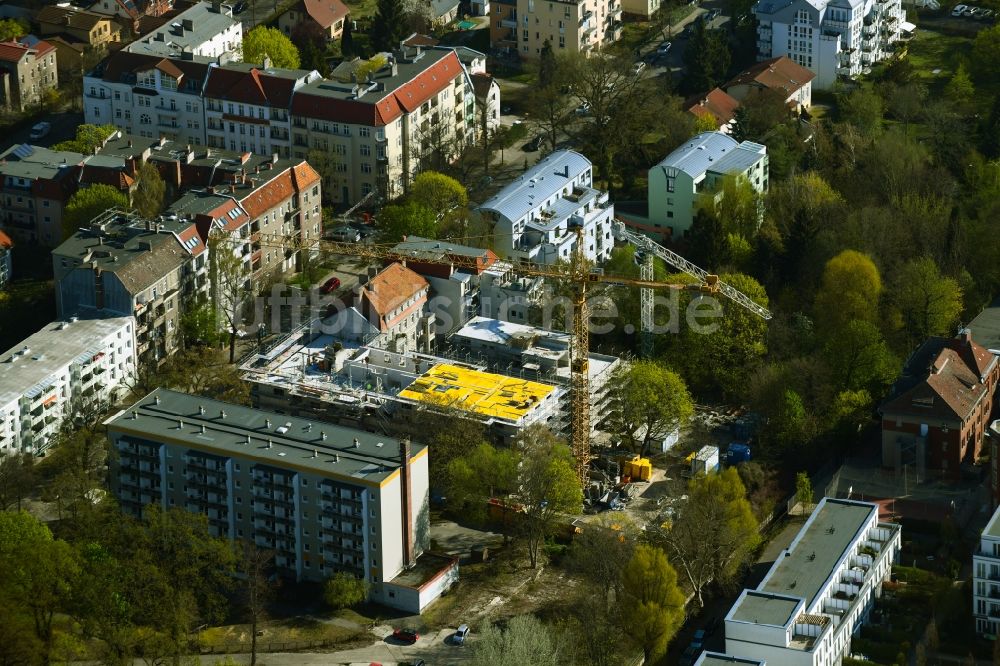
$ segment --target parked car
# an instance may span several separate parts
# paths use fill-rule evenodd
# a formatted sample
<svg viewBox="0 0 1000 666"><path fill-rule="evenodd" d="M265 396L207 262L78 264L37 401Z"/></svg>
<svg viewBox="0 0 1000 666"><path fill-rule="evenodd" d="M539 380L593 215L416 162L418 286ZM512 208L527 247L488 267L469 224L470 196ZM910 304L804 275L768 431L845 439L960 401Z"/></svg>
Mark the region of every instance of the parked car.
<svg viewBox="0 0 1000 666"><path fill-rule="evenodd" d="M963 17L969 18L974 16L975 11L977 11L977 8L970 6L966 6L966 7L962 14Z"/></svg>
<svg viewBox="0 0 1000 666"><path fill-rule="evenodd" d="M590 110L590 106L588 102L584 102L579 106L575 110L576 115L583 116L588 115Z"/></svg>
<svg viewBox="0 0 1000 666"><path fill-rule="evenodd" d="M51 131L51 123L42 121L36 124L31 128L29 136L30 140L36 140L44 137Z"/></svg>
<svg viewBox="0 0 1000 666"><path fill-rule="evenodd" d="M708 12L706 19L708 21L712 21L719 17L721 13L719 9L713 9Z"/></svg>
<svg viewBox="0 0 1000 666"><path fill-rule="evenodd" d="M983 20L993 20L995 16L995 10L991 9L984 9L977 17L978 19Z"/></svg>
<svg viewBox="0 0 1000 666"><path fill-rule="evenodd" d="M959 4L954 7L951 14L954 17L962 16L963 12L969 7L963 4Z"/></svg>
<svg viewBox="0 0 1000 666"><path fill-rule="evenodd" d="M397 628L393 631L392 636L395 639L409 644L413 644L418 640L419 636L417 632L410 630Z"/></svg>
<svg viewBox="0 0 1000 666"><path fill-rule="evenodd" d="M672 47L672 43L668 41L664 41L658 46L656 51L657 55L663 56L668 54Z"/></svg>
<svg viewBox="0 0 1000 666"><path fill-rule="evenodd" d="M456 645L464 645L469 634L470 630L467 624L461 624L458 628L453 636L453 643Z"/></svg>
<svg viewBox="0 0 1000 666"><path fill-rule="evenodd" d="M967 11L966 15L971 18L978 18L980 14L981 14L983 10L977 7L971 7Z"/></svg>
<svg viewBox="0 0 1000 666"><path fill-rule="evenodd" d="M341 280L337 277L331 277L321 286L320 291L324 294L328 294L340 288L341 284Z"/></svg>
<svg viewBox="0 0 1000 666"><path fill-rule="evenodd" d="M329 233L329 237L333 240L343 242L358 242L361 238L361 233L356 229L350 226L341 226L333 228Z"/></svg>
<svg viewBox="0 0 1000 666"><path fill-rule="evenodd" d="M689 644L684 651L679 661L679 666L692 666L696 660L701 650Z"/></svg>

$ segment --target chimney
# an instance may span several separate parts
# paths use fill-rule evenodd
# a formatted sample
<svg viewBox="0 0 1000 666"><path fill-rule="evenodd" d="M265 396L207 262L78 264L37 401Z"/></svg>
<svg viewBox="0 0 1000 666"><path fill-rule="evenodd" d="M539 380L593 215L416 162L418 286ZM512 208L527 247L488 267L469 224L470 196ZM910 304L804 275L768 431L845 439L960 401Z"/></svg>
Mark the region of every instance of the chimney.
<svg viewBox="0 0 1000 666"><path fill-rule="evenodd" d="M235 183L231 183L230 186L230 193L235 193L236 186Z"/></svg>
<svg viewBox="0 0 1000 666"><path fill-rule="evenodd" d="M193 21L190 19L182 19L182 30L193 31Z"/></svg>
<svg viewBox="0 0 1000 666"><path fill-rule="evenodd" d="M272 164L276 164L279 158L278 152L274 152L272 155Z"/></svg>
<svg viewBox="0 0 1000 666"><path fill-rule="evenodd" d="M400 441L400 447L399 451L401 468L401 514L403 525L403 552L404 566L411 566L415 561L414 552L412 521L412 505L410 472L409 468L411 455L409 438L405 438Z"/></svg>
<svg viewBox="0 0 1000 666"><path fill-rule="evenodd" d="M964 328L959 331L959 339L967 346L971 345L972 341L972 333L970 328Z"/></svg>
<svg viewBox="0 0 1000 666"><path fill-rule="evenodd" d="M393 78L394 77L398 75L398 65L394 58L391 63L390 70L390 74Z"/></svg>
<svg viewBox="0 0 1000 666"><path fill-rule="evenodd" d="M211 11L215 13L221 13L221 0L212 0L211 7Z"/></svg>
<svg viewBox="0 0 1000 666"><path fill-rule="evenodd" d="M133 147L133 142L131 138L127 140L127 145L129 148Z"/></svg>

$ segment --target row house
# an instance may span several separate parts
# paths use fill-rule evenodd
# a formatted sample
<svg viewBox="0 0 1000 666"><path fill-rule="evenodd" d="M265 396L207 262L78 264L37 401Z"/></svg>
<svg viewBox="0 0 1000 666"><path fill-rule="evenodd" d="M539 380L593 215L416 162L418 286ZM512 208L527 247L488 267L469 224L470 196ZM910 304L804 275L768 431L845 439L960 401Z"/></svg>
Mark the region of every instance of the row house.
<svg viewBox="0 0 1000 666"><path fill-rule="evenodd" d="M79 76L86 54L105 52L110 46L121 42L121 26L105 15L71 6L50 5L39 10L34 19L39 24L39 34L56 48L58 69L62 72L70 72L74 77Z"/></svg>
<svg viewBox="0 0 1000 666"><path fill-rule="evenodd" d="M762 61L785 55L817 75L813 86L823 90L831 89L839 79L852 79L870 71L872 66L891 57L907 17L900 0L793 0L789 2L762 0L752 8L757 21L757 58Z"/></svg>
<svg viewBox="0 0 1000 666"><path fill-rule="evenodd" d="M517 0L514 34L516 38L520 57L526 60L538 59L544 44L547 40L555 53L578 53L589 55L620 39L622 31L622 17L623 9L621 0Z"/></svg>
<svg viewBox="0 0 1000 666"><path fill-rule="evenodd" d="M274 553L274 563L280 574L296 580L323 581L342 571L369 583L369 600L417 614L458 578L457 560L429 554L428 447L318 420L274 413L162 389L158 389L106 421L111 447L119 454L112 457L111 489L126 513L138 516L150 503L206 516L211 534L232 540L245 540Z"/></svg>
<svg viewBox="0 0 1000 666"><path fill-rule="evenodd" d="M52 252L57 311L60 318L95 313L100 316L115 315L134 316L136 321L136 354L142 363L160 363L180 348L180 321L185 305L208 293L208 250L193 222L164 219L157 221L144 220L133 214L112 210L96 218L88 228L80 229Z"/></svg>
<svg viewBox="0 0 1000 666"><path fill-rule="evenodd" d="M126 381L136 370L135 320L130 316L111 316L102 318L80 319L74 317L51 323L0 355L0 458L17 453L44 454L69 417L104 411L125 393Z"/></svg>
<svg viewBox="0 0 1000 666"><path fill-rule="evenodd" d="M985 434L989 428L1000 371L1000 363L993 353L975 342L970 329L964 329L953 339L933 337L921 345L908 360L890 395L879 408L882 425L882 465L899 471L905 468L922 480L931 471L948 478L959 479L963 465L971 465L982 457Z"/></svg>
<svg viewBox="0 0 1000 666"><path fill-rule="evenodd" d="M0 106L16 111L23 111L31 106L40 104L46 91L58 89L57 56L55 47L51 44L28 35L27 37L0 42Z"/></svg>

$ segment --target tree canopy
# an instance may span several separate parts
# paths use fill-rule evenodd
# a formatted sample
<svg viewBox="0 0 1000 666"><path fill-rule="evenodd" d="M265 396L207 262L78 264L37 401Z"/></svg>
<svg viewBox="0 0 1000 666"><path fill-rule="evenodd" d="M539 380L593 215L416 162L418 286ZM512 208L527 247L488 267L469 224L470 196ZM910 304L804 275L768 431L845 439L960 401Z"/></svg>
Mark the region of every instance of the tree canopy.
<svg viewBox="0 0 1000 666"><path fill-rule="evenodd" d="M611 383L614 403L609 430L615 434L635 452L644 455L649 453L651 443L660 441L687 421L693 413L693 403L684 381L677 373L654 361L642 360L618 368Z"/></svg>
<svg viewBox="0 0 1000 666"><path fill-rule="evenodd" d="M683 623L685 615L685 598L677 584L677 574L660 548L645 544L639 544L622 572L623 629L643 651L646 663L651 663L665 653L668 644Z"/></svg>
<svg viewBox="0 0 1000 666"><path fill-rule="evenodd" d="M79 228L89 226L90 222L99 215L111 209L129 210L129 201L126 195L112 186L101 184L95 184L84 188L80 189L71 196L66 205L63 216L63 231L64 239L71 237Z"/></svg>
<svg viewBox="0 0 1000 666"><path fill-rule="evenodd" d="M276 28L259 25L248 32L243 36L242 53L242 62L260 65L264 62L265 56L269 58L273 67L292 69L298 69L301 63L298 49L289 38Z"/></svg>
<svg viewBox="0 0 1000 666"><path fill-rule="evenodd" d="M95 149L102 146L105 141L118 129L113 125L109 124L103 125L83 124L76 127L75 138L55 144L51 149L61 151L77 152L86 155L92 154Z"/></svg>
<svg viewBox="0 0 1000 666"><path fill-rule="evenodd" d="M376 12L372 22L371 37L372 46L377 50L390 52L397 48L406 35L407 25L403 0L377 0L376 7Z"/></svg>
<svg viewBox="0 0 1000 666"><path fill-rule="evenodd" d="M817 293L815 306L816 318L822 332L836 332L852 320L875 322L879 320L879 301L882 289L882 282L878 269L869 256L854 250L845 250L828 261L824 269L821 285Z"/></svg>
<svg viewBox="0 0 1000 666"><path fill-rule="evenodd" d="M414 235L426 238L436 238L438 234L438 226L437 215L433 209L417 202L409 202L401 204L391 204L384 207L378 214L378 223L386 239L392 241L400 241L406 236Z"/></svg>
<svg viewBox="0 0 1000 666"><path fill-rule="evenodd" d="M166 187L164 182L155 166L147 160L139 169L135 189L132 195L133 206L145 219L154 219L163 209Z"/></svg>

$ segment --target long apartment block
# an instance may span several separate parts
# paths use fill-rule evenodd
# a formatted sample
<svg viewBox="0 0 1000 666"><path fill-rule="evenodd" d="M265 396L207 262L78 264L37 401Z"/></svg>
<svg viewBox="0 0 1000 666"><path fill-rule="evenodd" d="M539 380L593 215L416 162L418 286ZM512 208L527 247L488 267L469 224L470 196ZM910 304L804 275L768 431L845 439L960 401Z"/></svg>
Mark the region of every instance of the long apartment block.
<svg viewBox="0 0 1000 666"><path fill-rule="evenodd" d="M371 583L371 600L418 612L458 576L454 561L424 553L429 544L428 451L425 446L315 420L259 410L163 389L159 389L107 420L108 435L118 455L111 474L111 488L126 512L136 515L148 504L179 508L206 515L212 534L252 542L275 553L275 566L297 580L323 580L338 572L348 572Z"/></svg>
<svg viewBox="0 0 1000 666"><path fill-rule="evenodd" d="M834 666L850 653L851 637L866 620L901 549L901 531L898 525L880 522L878 504L839 499L823 498L790 546L782 552L757 588L744 590L725 618L726 654L786 666Z"/></svg>
<svg viewBox="0 0 1000 666"><path fill-rule="evenodd" d="M980 536L979 548L973 553L973 610L977 634L995 639L1000 631L1000 507L993 514Z"/></svg>
<svg viewBox="0 0 1000 666"><path fill-rule="evenodd" d="M0 457L16 453L44 454L67 419L72 416L86 417L91 411L106 410L124 391L125 381L136 369L135 321L133 317L122 316L97 319L70 319L51 323L0 355Z"/></svg>

